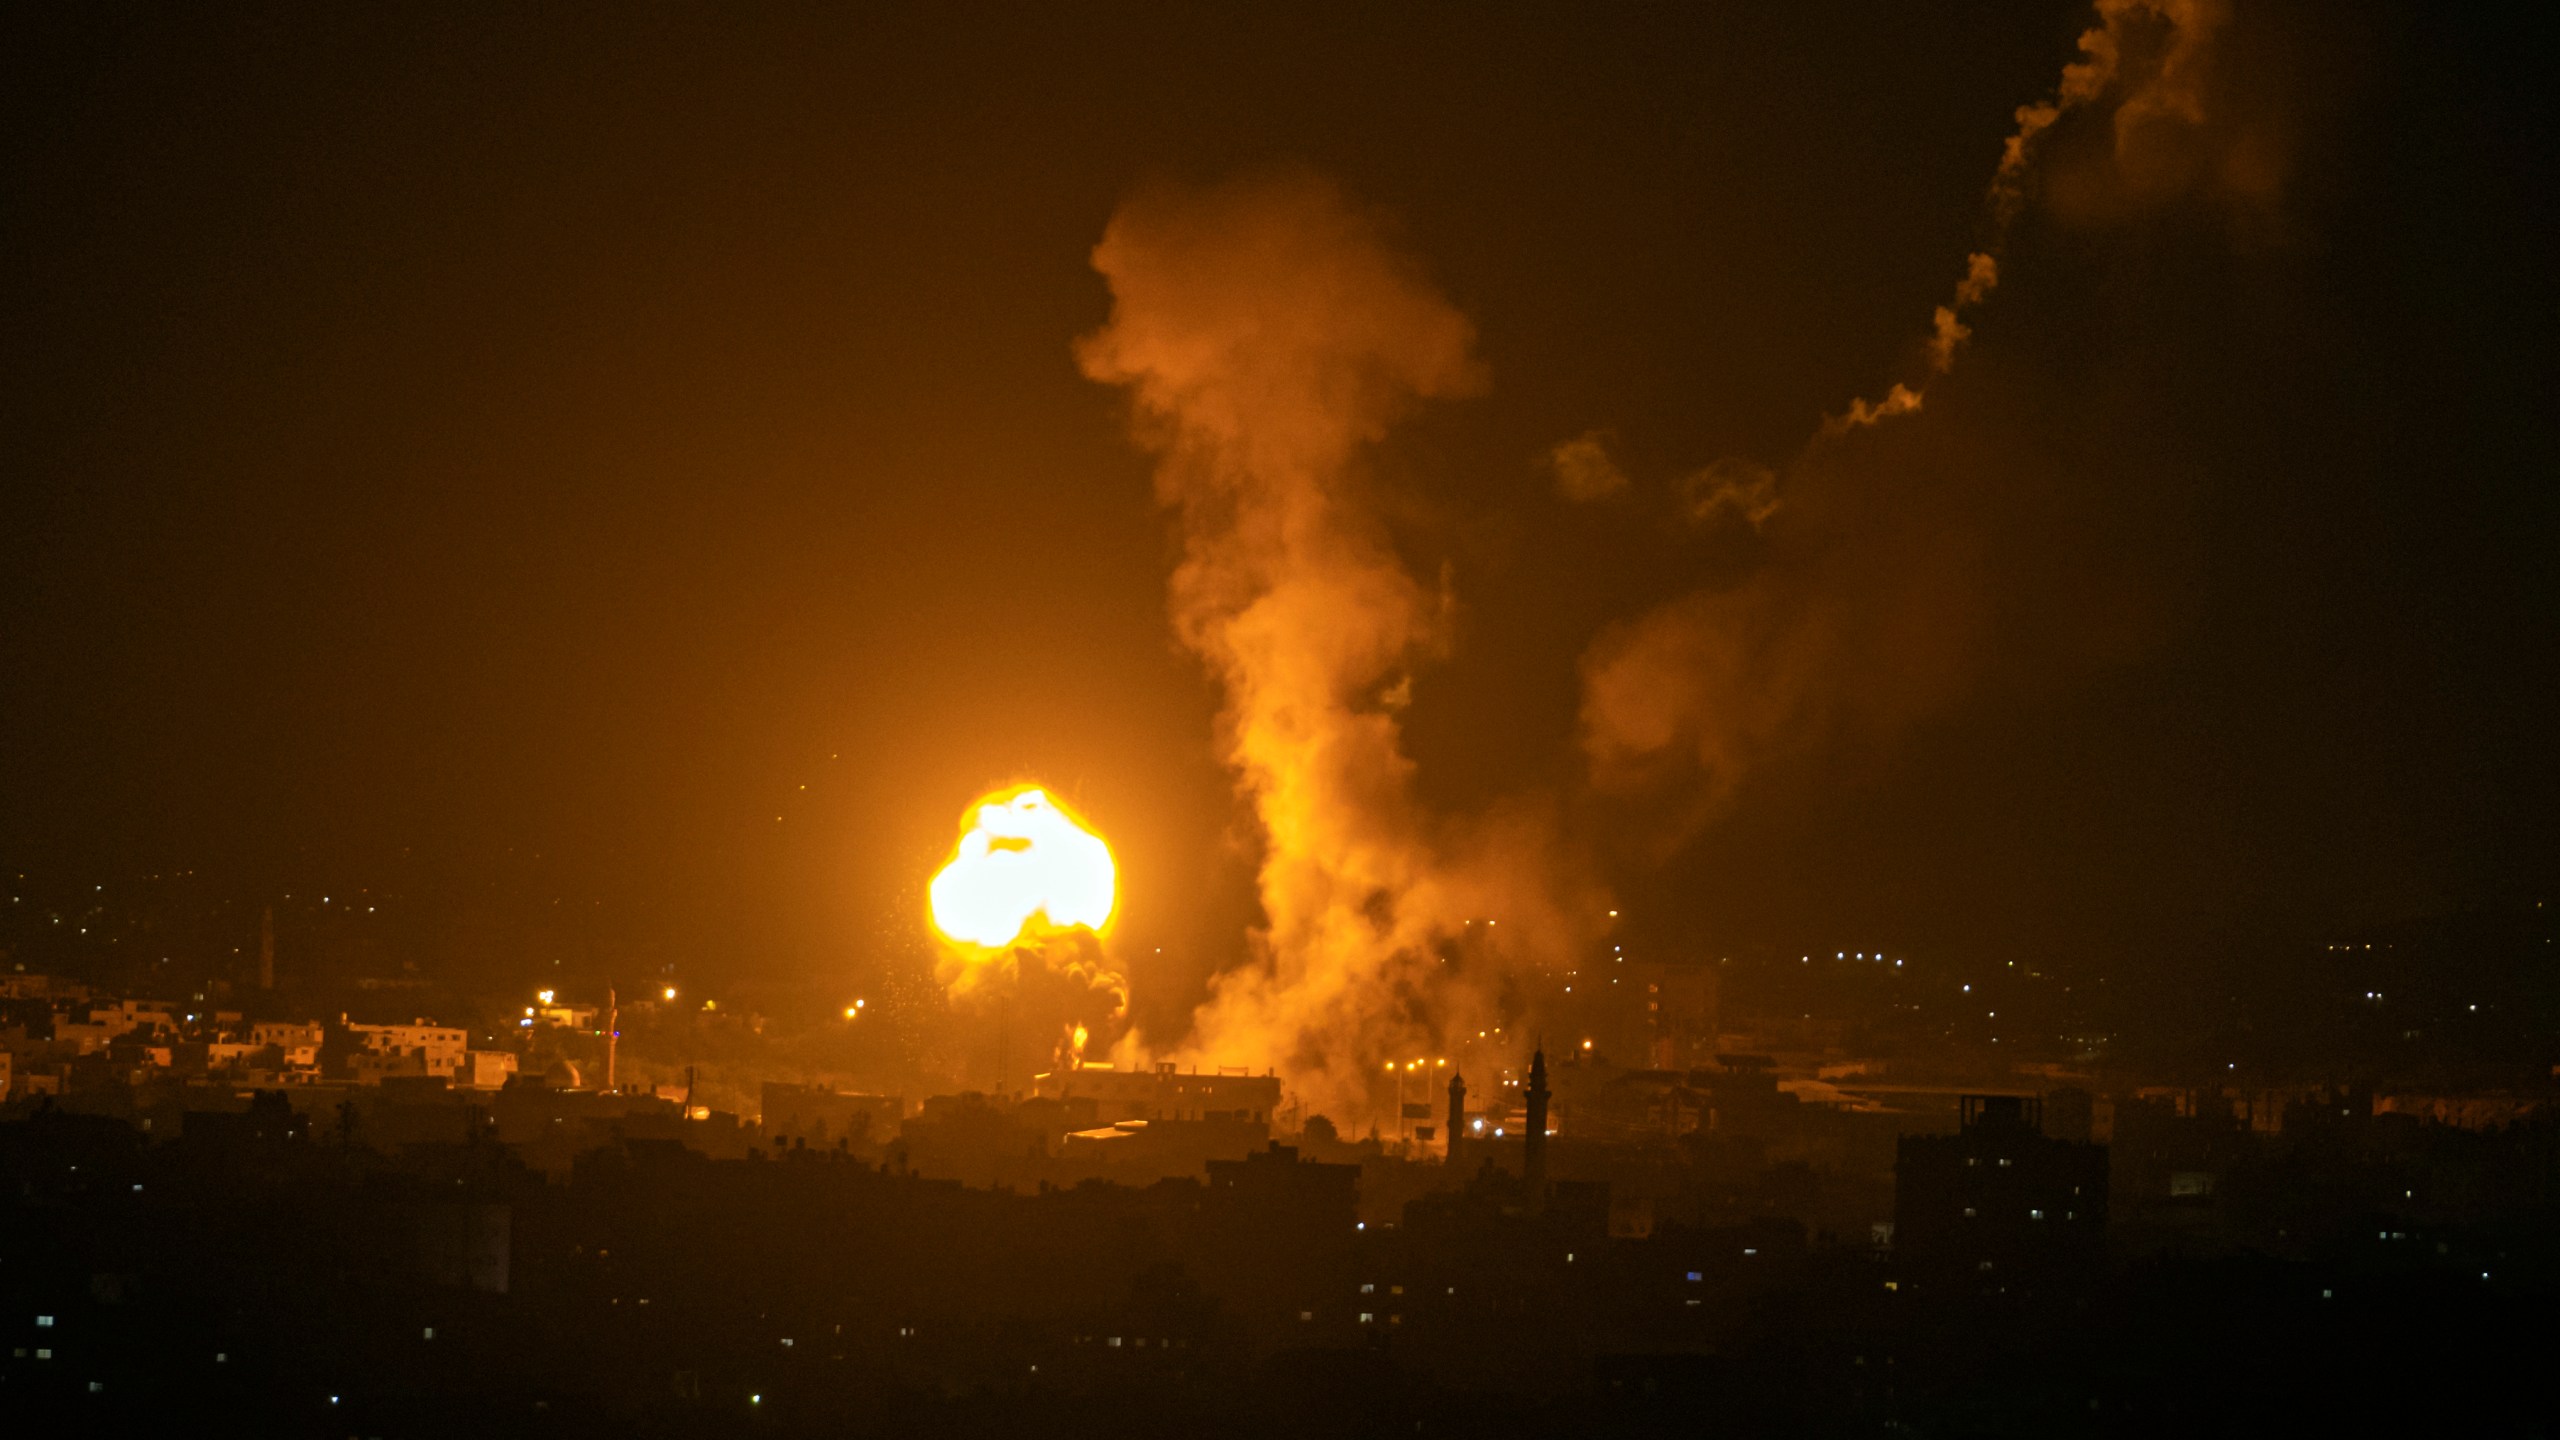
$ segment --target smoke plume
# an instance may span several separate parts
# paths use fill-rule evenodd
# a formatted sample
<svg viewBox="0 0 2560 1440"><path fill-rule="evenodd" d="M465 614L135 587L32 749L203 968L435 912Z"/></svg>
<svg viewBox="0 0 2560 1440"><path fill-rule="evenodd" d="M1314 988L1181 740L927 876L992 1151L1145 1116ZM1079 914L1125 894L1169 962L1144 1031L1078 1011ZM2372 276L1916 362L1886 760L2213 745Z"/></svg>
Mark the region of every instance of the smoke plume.
<svg viewBox="0 0 2560 1440"><path fill-rule="evenodd" d="M1872 476L1878 455L1860 433L1923 410L1934 382L1952 371L1973 330L1972 319L1997 288L2011 238L2048 180L2066 181L2073 218L2097 219L2203 188L2245 207L2270 199L2278 170L2265 125L2226 119L2227 94L2215 88L2216 46L2229 18L2224 0L2101 0L2052 96L2020 108L1988 186L1984 237L1946 302L1935 309L1917 373L1825 420L1803 450L1782 468L1727 458L1680 482L1683 507L1700 523L1737 515L1761 535L1760 563L1731 584L1690 594L1602 634L1583 656L1582 744L1596 785L1623 794L1684 793L1677 832L1713 810L1745 773L1774 756L1850 728L1885 732L1946 705L1964 687L1984 609L1983 559L1958 507L1933 498L1962 483ZM2079 135L2067 157L2049 153L2082 111L2108 116L2102 133Z"/></svg>
<svg viewBox="0 0 2560 1440"><path fill-rule="evenodd" d="M1606 433L1595 430L1552 447L1548 460L1555 474L1558 494L1570 502L1590 502L1607 498L1629 489L1629 480L1609 454Z"/></svg>
<svg viewBox="0 0 2560 1440"><path fill-rule="evenodd" d="M2225 0L2097 0L2095 25L2079 37L2080 58L2064 68L2053 96L2018 109L2016 130L2005 140L1987 197L1987 236L1983 250L1971 254L1949 301L1934 310L1924 377L1916 385L1896 382L1880 402L1854 398L1848 410L1826 422L1822 434L1831 436L1921 410L1929 382L1953 369L1958 350L1972 335L1965 317L1988 298L1999 283L1999 260L2030 200L2045 136L2069 113L2113 97L2112 150L2119 169L2131 173L2168 169L2161 156L2207 125L2206 87L2213 45L2229 18Z"/></svg>
<svg viewBox="0 0 2560 1440"><path fill-rule="evenodd" d="M1183 553L1169 590L1176 633L1222 684L1221 745L1259 821L1265 846L1259 880L1264 919L1254 963L1222 975L1194 1021L1193 1053L1208 1061L1281 1065L1317 1105L1356 1100L1382 1058L1427 1053L1448 1033L1479 1028L1484 996L1454 975L1442 945L1474 920L1500 920L1527 951L1558 943L1572 908L1555 901L1546 829L1525 813L1461 822L1428 813L1415 797L1398 714L1412 668L1447 645L1449 599L1401 565L1368 490L1361 455L1420 400L1468 395L1484 384L1471 325L1384 237L1379 223L1324 178L1293 171L1196 190L1160 188L1130 199L1110 223L1092 258L1114 295L1110 320L1078 347L1088 377L1128 388L1138 439L1158 455L1157 495L1178 514Z"/></svg>

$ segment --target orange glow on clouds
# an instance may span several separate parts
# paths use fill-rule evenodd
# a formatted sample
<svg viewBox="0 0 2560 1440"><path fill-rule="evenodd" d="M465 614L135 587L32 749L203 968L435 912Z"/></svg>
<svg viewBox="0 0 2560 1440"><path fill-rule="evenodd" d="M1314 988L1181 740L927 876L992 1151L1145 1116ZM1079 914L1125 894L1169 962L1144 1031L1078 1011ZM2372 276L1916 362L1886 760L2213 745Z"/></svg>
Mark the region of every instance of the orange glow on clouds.
<svg viewBox="0 0 2560 1440"><path fill-rule="evenodd" d="M974 806L952 857L933 879L928 896L936 930L956 943L994 949L1059 931L1083 929L1099 932L1111 918L1116 904L1116 869L1106 843L1036 787L1021 787L987 796Z"/></svg>

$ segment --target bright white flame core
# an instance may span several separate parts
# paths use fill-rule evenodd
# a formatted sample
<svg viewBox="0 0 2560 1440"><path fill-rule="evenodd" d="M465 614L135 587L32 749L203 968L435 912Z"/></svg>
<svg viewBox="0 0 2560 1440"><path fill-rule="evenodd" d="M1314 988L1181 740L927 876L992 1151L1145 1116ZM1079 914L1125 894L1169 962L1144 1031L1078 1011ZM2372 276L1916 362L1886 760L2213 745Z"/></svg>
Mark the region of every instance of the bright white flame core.
<svg viewBox="0 0 2560 1440"><path fill-rule="evenodd" d="M1076 822L1037 787L996 795L978 805L953 857L930 883L930 907L936 927L950 939L991 949L1006 947L1033 930L1102 929L1116 904L1116 870L1105 842Z"/></svg>

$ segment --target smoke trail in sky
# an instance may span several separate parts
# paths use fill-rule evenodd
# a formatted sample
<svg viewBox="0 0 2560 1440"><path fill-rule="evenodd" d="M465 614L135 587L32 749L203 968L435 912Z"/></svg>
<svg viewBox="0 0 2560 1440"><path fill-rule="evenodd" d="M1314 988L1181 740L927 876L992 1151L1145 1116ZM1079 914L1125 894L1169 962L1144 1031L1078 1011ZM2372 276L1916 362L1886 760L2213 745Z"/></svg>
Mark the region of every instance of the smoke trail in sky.
<svg viewBox="0 0 2560 1440"><path fill-rule="evenodd" d="M1700 523L1734 515L1762 534L1761 564L1730 584L1689 594L1603 633L1583 656L1582 742L1599 788L1630 793L1686 784L1692 823L1766 757L1848 722L1886 730L1948 703L1965 681L1981 599L1975 546L1956 519L1931 513L1907 486L1875 487L1801 514L1802 495L1875 461L1846 454L1848 437L1923 410L1934 382L1953 371L1979 310L1997 289L2012 235L2055 170L2053 146L2073 114L2106 115L2103 154L2073 156L2074 212L2102 220L2203 187L2246 207L2269 199L2280 169L2268 130L2216 114L2215 50L2230 17L2224 0L2102 0L2051 96L2020 108L1988 185L1984 237L1946 302L1935 309L1918 373L1825 419L1800 453L1778 468L1726 458L1680 481L1681 508Z"/></svg>

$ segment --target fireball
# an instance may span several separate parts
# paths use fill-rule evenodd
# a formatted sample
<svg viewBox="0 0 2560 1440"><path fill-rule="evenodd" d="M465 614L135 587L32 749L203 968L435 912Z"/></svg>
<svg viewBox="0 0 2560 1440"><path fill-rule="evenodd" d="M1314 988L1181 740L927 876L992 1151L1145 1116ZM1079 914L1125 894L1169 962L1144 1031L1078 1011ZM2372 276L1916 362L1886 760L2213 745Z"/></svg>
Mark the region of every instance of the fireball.
<svg viewBox="0 0 2560 1440"><path fill-rule="evenodd" d="M998 949L1051 933L1080 929L1100 932L1111 916L1116 904L1116 870L1107 845L1037 787L1023 787L990 795L974 806L952 857L930 883L929 898L933 922L945 937L964 945Z"/></svg>

